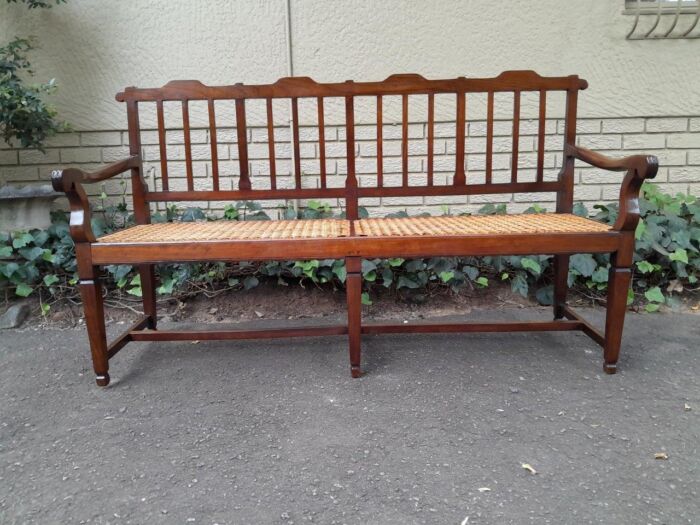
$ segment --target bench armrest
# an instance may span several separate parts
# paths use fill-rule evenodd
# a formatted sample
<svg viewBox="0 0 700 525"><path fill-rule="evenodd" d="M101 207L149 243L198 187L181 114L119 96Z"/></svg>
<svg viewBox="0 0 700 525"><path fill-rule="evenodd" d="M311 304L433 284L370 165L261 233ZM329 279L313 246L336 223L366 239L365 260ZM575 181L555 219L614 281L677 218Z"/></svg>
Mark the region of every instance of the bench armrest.
<svg viewBox="0 0 700 525"><path fill-rule="evenodd" d="M95 242L96 238L91 228L90 219L90 208L89 201L83 187L83 183L93 183L103 181L129 170L140 167L141 159L139 155L133 155L94 172L86 172L77 168L71 168L53 171L51 175L52 185L55 191L65 193L70 205L70 230L71 236L75 242Z"/></svg>
<svg viewBox="0 0 700 525"><path fill-rule="evenodd" d="M581 147L568 144L565 149L565 153L568 157L581 160L595 167L611 171L627 171L621 186L619 202L619 213L613 229L619 231L635 231L639 220L639 206L638 201L640 188L643 182L648 179L652 179L656 176L658 169L658 158L651 155L634 155L619 159L608 157Z"/></svg>

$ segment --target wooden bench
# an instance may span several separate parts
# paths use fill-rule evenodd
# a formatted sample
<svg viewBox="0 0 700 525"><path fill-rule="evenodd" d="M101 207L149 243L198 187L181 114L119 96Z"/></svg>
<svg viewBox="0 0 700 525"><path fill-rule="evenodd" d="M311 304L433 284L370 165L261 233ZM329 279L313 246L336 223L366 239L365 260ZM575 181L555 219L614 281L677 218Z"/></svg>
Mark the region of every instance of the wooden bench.
<svg viewBox="0 0 700 525"><path fill-rule="evenodd" d="M128 88L115 97L126 104L131 156L92 173L70 168L52 173L54 189L65 192L70 203L70 231L75 244L82 297L97 385L109 384L108 361L130 341L206 340L347 335L352 377L361 376L361 334L390 333L525 331L583 331L604 348L604 372L616 373L633 258L634 232L639 219L638 195L642 182L655 176L658 166L656 157L640 155L615 160L576 146L577 94L588 84L577 76L542 77L531 71L511 71L494 78L429 80L417 75L394 75L380 82L317 83L308 78L284 78L271 85L206 86L196 81L175 81L157 89ZM347 325L253 330L161 330L157 328L155 264L198 261L295 260L345 259L347 272ZM554 320L533 322L488 322L445 324L365 324L361 323L362 258L523 255L554 254ZM506 194L548 192L556 193L556 213L527 215L385 218L359 218L359 201L369 198ZM343 199L345 219L257 222L229 221L151 224L150 205L155 202L308 199ZM578 253L611 253L605 331L598 331L566 305L569 256ZM99 267L114 264L136 265L140 274L144 315L112 344L107 343ZM572 214L576 159L605 170L626 172L620 189L619 216L612 227ZM102 181L129 171L136 226L97 239L90 227L90 206L83 185ZM235 106L238 172L234 183L225 188L218 158L216 104L224 100ZM319 174L313 188L301 176L299 100L312 99L317 105ZM333 187L326 165L326 101L339 98L344 135L346 168L342 185ZM376 131L376 172L359 184L356 164L356 104L359 99L373 103L372 125ZM422 184L416 184L409 172L409 97L420 95L426 108L427 151ZM435 164L436 98L451 100L455 165L451 178L438 180ZM399 183L390 184L383 166L384 102L390 96L400 104L401 170ZM485 113L485 164L479 179L465 169L470 138L466 138L467 101L482 96ZM211 177L205 190L195 185L189 108L194 103L205 105ZM544 167L548 95L562 97L564 133L561 169L547 181ZM160 160L160 188L148 188L144 179L139 109L154 104ZM511 96L512 149L507 180L496 178L494 138L496 96ZM164 104L175 105L182 114L185 166L183 187L175 188L173 176L169 177ZM529 181L518 170L521 120L521 95L536 97L536 164ZM276 168L274 99L287 99L291 114L290 131L294 162L288 185ZM269 152L268 173L251 176L249 157L249 124L245 110L253 103L260 103L267 122L260 128L267 133Z"/></svg>

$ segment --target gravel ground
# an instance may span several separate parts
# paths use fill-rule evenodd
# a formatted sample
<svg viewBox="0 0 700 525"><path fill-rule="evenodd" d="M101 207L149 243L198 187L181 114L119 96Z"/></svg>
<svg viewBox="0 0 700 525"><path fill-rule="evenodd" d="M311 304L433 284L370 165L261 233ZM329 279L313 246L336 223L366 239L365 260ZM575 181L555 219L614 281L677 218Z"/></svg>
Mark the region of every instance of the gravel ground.
<svg viewBox="0 0 700 525"><path fill-rule="evenodd" d="M700 513L700 318L696 315L628 315L620 373L604 376L599 348L579 333L365 336L365 378L351 380L344 338L313 338L288 341L130 344L111 363L112 386L102 390L94 386L86 335L81 329L5 331L0 338L0 523L266 524L319 523L399 524L616 523L698 523ZM549 315L535 308L500 311L500 318L519 319ZM587 315L600 323L601 311L588 311ZM108 327L112 336L125 327L117 324Z"/></svg>

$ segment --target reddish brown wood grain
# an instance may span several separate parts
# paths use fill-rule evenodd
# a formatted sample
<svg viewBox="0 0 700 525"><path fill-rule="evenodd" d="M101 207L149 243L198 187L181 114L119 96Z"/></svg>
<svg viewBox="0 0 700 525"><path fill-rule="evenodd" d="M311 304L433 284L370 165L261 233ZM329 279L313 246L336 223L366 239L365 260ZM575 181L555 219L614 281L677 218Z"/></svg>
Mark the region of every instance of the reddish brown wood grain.
<svg viewBox="0 0 700 525"><path fill-rule="evenodd" d="M643 181L655 177L659 162L653 156L635 155L622 159L613 159L575 146L577 94L588 85L577 76L543 77L531 71L507 71L495 78L430 80L416 74L393 75L380 82L317 83L308 77L284 78L268 85L207 86L197 81L174 81L155 89L126 88L116 99L127 103L130 157L92 173L72 168L52 173L53 188L66 193L71 208L70 231L75 244L88 335L98 385L109 384L108 361L131 341L156 341L347 335L352 377L361 376L361 334L496 331L560 331L581 330L604 348L604 370L614 374L619 356L627 294L633 261L634 231L639 220L638 195ZM346 325L273 329L157 330L154 265L158 263L293 259L345 259L347 272L347 321ZM362 324L362 258L410 258L554 254L554 321L483 322L446 324ZM557 213L569 213L573 205L573 175L577 159L601 169L626 172L620 191L619 217L610 231L591 233L467 235L449 236L362 237L355 234L354 221L358 218L360 198L467 195L531 192L554 192L557 196ZM338 238L132 243L99 242L90 228L90 205L83 185L104 180L130 170L136 224L150 223L150 202L177 201L296 199L343 199L350 236ZM605 334L600 332L566 305L567 277L571 253L611 253L611 261ZM144 315L111 345L107 344L98 267L111 264L131 264L137 266L141 277ZM356 171L355 100L359 96L376 97L377 184L359 186ZM344 188L327 187L324 100L327 96L344 98L347 172ZM470 184L465 168L466 109L468 93L487 94L485 182ZM220 190L215 100L231 100L235 102L238 156L240 177L237 190ZM455 173L451 184L435 184L435 94L456 96L455 131ZM265 99L269 163L270 190L252 190L250 179L246 100ZM189 105L190 100L207 101L212 162L212 190L194 190ZM321 188L301 188L299 99L316 98ZM538 92L537 173L534 183L517 181L521 92ZM493 169L495 93L513 92L512 158L510 183L493 183ZM566 92L563 164L557 181L543 180L547 96L550 91ZM409 184L409 95L428 95L426 185ZM170 191L163 102L176 100L182 105L187 191ZM383 96L401 96L401 186L384 186ZM138 104L156 103L162 190L148 189L143 178ZM279 98L290 100L294 188L278 188L277 179L272 101Z"/></svg>

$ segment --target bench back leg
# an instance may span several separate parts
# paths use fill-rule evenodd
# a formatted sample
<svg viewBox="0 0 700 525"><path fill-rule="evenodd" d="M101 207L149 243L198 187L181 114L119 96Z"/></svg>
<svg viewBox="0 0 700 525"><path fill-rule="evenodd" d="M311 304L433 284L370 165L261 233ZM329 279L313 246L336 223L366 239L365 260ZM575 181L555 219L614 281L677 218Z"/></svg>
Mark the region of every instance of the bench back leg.
<svg viewBox="0 0 700 525"><path fill-rule="evenodd" d="M346 268L347 272L346 283L347 309L348 317L348 329L349 351L352 378L357 378L362 375L361 366L361 302L362 286L361 259L356 257L346 258Z"/></svg>
<svg viewBox="0 0 700 525"><path fill-rule="evenodd" d="M108 372L108 360L105 322L101 284L95 272L93 272L92 279L80 279L80 288L89 340L93 363L94 371L96 375L96 382L98 386L108 386L110 379Z"/></svg>
<svg viewBox="0 0 700 525"><path fill-rule="evenodd" d="M554 316L554 320L562 319L564 315L563 307L565 307L568 288L569 255L555 255L553 267L554 277L553 312Z"/></svg>
<svg viewBox="0 0 700 525"><path fill-rule="evenodd" d="M153 329L157 329L156 295L156 282L154 269L154 265L150 264L146 265L139 265L139 270L142 293L142 298L144 313L148 318L148 328Z"/></svg>
<svg viewBox="0 0 700 525"><path fill-rule="evenodd" d="M631 279L631 268L616 266L616 258L614 254L611 258L611 267L609 271L604 349L604 371L609 374L616 374L616 365L619 357L625 313L627 308L627 297Z"/></svg>

